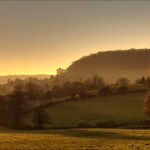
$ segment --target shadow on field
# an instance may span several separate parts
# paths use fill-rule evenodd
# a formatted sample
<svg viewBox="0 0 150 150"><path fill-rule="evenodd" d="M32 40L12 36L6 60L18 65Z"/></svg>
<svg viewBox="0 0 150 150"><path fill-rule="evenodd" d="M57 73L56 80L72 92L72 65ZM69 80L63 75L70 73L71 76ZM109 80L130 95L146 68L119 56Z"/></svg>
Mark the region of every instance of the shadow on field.
<svg viewBox="0 0 150 150"><path fill-rule="evenodd" d="M15 133L20 134L31 134L48 135L53 135L53 134L65 136L69 137L84 138L94 138L99 139L97 138L110 139L115 139L113 140L117 139L132 140L139 140L150 141L150 136L145 136L127 135L125 134L120 132L120 133L115 132L115 128L113 133L112 131L108 132L110 131L103 131L83 129L60 129L58 130L37 130L35 131L31 130L33 131L10 130L4 130L0 131L0 133L6 133L17 134Z"/></svg>
<svg viewBox="0 0 150 150"><path fill-rule="evenodd" d="M144 136L140 135L142 136L130 135L125 135L124 133L120 133L104 131L95 131L85 130L79 129L81 130L59 130L48 132L46 133L51 134L57 134L70 137L86 138L98 138L113 139L117 139L132 140L139 140L150 141L150 136Z"/></svg>

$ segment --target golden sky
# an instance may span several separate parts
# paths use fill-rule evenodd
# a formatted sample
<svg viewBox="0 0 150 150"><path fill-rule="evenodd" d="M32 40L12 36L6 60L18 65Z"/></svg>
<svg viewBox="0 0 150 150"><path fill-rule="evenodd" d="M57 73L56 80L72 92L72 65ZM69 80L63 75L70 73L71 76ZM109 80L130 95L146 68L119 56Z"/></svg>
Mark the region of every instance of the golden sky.
<svg viewBox="0 0 150 150"><path fill-rule="evenodd" d="M150 1L121 1L123 2L115 1L73 1L29 1L0 1L0 75L17 74L55 74L57 68L61 67L66 68L74 61L83 56L100 51L107 50L138 48L150 48Z"/></svg>

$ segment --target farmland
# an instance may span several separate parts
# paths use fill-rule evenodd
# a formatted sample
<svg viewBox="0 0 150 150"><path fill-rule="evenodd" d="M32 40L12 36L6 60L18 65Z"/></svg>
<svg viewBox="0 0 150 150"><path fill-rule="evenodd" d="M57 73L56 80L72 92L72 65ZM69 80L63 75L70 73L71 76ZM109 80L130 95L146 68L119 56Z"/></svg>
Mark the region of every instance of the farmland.
<svg viewBox="0 0 150 150"><path fill-rule="evenodd" d="M67 130L62 129L60 130L51 130L35 131L31 131L1 130L0 133L0 149L54 149L84 149L93 150L97 149L104 150L132 150L139 149L146 150L150 148L150 130L141 130L119 129L65 129Z"/></svg>
<svg viewBox="0 0 150 150"><path fill-rule="evenodd" d="M126 124L131 124L142 120L146 120L149 119L148 117L143 114L143 102L145 97L147 93L143 92L138 92L140 93L117 94L118 95L104 96L75 101L70 101L59 103L57 103L51 106L47 106L45 109L49 115L50 116L50 120L56 128L57 127L70 127L78 125L81 122L87 122L92 124L93 125L100 123L112 122L121 124L125 123ZM25 118L25 122L32 125L31 121L32 117L32 114L28 114L28 115L23 118Z"/></svg>
<svg viewBox="0 0 150 150"><path fill-rule="evenodd" d="M48 105L44 107L47 113L50 117L50 120L56 128L59 127L70 127L77 126L81 122L87 122L93 125L100 123L108 123L112 122L126 125L118 128L79 128L61 129L39 130L25 130L27 131L19 130L0 130L0 149L12 149L10 148L19 149L21 148L26 149L54 149L63 150L70 149L105 150L146 150L150 149L150 129L125 129L130 127L130 125L142 120L149 120L149 118L143 114L143 102L147 92L140 92L138 93L116 94L116 95L93 97L88 99L73 101L63 101L52 105ZM30 113L23 117L25 123L28 124L33 125L31 120L33 113Z"/></svg>

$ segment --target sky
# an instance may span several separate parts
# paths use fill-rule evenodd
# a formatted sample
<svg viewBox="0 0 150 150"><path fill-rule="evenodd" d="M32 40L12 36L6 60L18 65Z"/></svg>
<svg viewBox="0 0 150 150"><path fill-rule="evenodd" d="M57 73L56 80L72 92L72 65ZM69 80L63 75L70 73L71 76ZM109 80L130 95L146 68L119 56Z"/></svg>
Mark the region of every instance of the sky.
<svg viewBox="0 0 150 150"><path fill-rule="evenodd" d="M150 48L150 1L77 1L0 1L0 75L12 75L16 74L20 75L25 74L55 74L57 68L62 68L66 69L74 61L84 56L101 51L121 49L140 48Z"/></svg>

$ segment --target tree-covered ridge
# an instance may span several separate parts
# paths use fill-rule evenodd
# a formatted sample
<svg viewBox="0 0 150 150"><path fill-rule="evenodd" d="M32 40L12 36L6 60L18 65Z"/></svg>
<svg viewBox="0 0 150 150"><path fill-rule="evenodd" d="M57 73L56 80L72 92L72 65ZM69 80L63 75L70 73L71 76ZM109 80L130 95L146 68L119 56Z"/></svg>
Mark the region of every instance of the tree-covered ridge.
<svg viewBox="0 0 150 150"><path fill-rule="evenodd" d="M67 76L70 78L84 78L92 75L97 74L101 76L105 79L109 81L113 81L117 79L117 78L121 76L125 76L132 80L138 77L137 76L137 75L142 76L149 76L150 56L150 49L128 49L130 50L126 50L106 51L102 51L95 54L92 54L88 56L85 56L78 60L73 62L67 69Z"/></svg>

